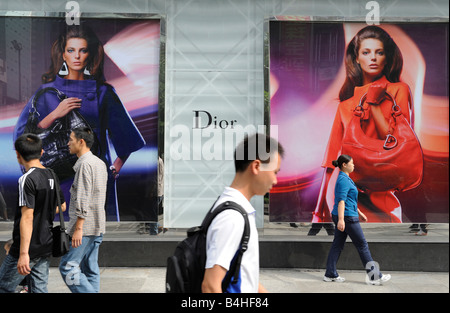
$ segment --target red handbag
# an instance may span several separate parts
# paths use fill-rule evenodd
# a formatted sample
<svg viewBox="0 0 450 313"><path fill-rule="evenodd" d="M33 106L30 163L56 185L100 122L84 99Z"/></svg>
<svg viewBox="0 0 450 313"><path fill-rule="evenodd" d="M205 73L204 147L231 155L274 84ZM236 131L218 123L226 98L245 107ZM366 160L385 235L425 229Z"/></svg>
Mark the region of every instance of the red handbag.
<svg viewBox="0 0 450 313"><path fill-rule="evenodd" d="M385 140L368 137L361 128L361 119L364 115L363 104L367 94L363 95L358 106L354 109L354 115L351 120L344 135L342 147L342 154L347 154L353 158L355 165L354 172L349 175L361 191L404 191L412 189L420 185L423 177L423 171L424 165L422 149L414 131L402 113L393 96L386 92L386 95L391 98L393 103L390 120L390 130Z"/></svg>

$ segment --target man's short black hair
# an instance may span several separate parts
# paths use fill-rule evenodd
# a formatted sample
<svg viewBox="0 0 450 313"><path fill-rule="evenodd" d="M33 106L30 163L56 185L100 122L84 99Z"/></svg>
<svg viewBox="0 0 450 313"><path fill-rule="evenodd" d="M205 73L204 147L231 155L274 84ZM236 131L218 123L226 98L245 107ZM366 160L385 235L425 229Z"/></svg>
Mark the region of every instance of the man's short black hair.
<svg viewBox="0 0 450 313"><path fill-rule="evenodd" d="M34 159L40 159L42 150L42 141L36 134L27 133L18 137L14 143L15 149L26 162L28 162Z"/></svg>
<svg viewBox="0 0 450 313"><path fill-rule="evenodd" d="M284 149L280 143L276 140L264 134L258 133L253 135L244 137L244 139L237 147L234 154L234 158L235 168L236 172L244 172L252 161L258 160L264 163L269 163L272 156L274 156L277 151L280 157L284 157Z"/></svg>
<svg viewBox="0 0 450 313"><path fill-rule="evenodd" d="M94 143L94 134L93 132L90 128L86 127L80 127L72 130L76 139L78 140L82 139L85 141L86 145L89 149L91 149Z"/></svg>

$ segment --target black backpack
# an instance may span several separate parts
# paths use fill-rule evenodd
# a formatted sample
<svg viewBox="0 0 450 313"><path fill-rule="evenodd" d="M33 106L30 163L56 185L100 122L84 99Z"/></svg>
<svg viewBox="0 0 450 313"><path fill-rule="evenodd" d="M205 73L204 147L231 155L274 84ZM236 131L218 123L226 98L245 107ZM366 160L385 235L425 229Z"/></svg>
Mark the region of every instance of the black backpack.
<svg viewBox="0 0 450 313"><path fill-rule="evenodd" d="M188 237L178 244L176 248L173 256L169 257L167 261L166 284L166 293L201 293L201 287L204 276L206 260L206 237L208 228L212 221L217 215L225 210L233 209L239 212L243 215L245 222L244 230L241 242L241 247L236 257L222 283L222 290L226 290L230 283L237 283L241 261L243 254L247 249L250 235L250 230L248 218L246 211L239 205L231 201L226 201L211 212L212 209L208 212L200 226L190 228L187 232Z"/></svg>

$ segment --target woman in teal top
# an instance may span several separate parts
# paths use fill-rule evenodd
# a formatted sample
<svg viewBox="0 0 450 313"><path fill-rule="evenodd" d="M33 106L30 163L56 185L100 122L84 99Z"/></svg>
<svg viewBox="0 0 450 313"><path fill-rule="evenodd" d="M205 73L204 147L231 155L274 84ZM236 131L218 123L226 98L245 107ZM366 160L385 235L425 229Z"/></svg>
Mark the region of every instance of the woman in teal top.
<svg viewBox="0 0 450 313"><path fill-rule="evenodd" d="M366 218L364 214L358 210L357 206L358 190L355 184L348 174L346 174L342 169L339 174L335 188L335 201L332 213L334 215L339 216L339 204L343 201L341 205L344 209L344 216L354 216L358 217L359 212L365 222ZM349 162L343 166L353 166L353 159Z"/></svg>
<svg viewBox="0 0 450 313"><path fill-rule="evenodd" d="M332 213L332 219L336 226L334 239L328 256L326 273L323 280L327 282L345 282L344 278L339 276L336 269L337 262L343 249L348 235L350 237L358 252L364 267L368 273L366 281L370 284L375 285L379 285L387 281L392 277L388 274L384 275L379 271L379 267L377 263L373 261L368 245L359 222L359 217L363 222L367 221L366 216L357 208L358 189L349 175L354 169L353 159L347 155L341 155L338 159L332 162L335 167L339 167L340 171L335 186L335 196L334 205Z"/></svg>

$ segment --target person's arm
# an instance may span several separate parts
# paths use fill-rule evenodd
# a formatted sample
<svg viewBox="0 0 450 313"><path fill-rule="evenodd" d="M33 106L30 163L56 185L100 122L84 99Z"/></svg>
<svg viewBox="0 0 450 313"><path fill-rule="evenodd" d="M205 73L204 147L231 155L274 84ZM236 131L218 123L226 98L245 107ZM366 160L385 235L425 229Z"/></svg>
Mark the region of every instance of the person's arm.
<svg viewBox="0 0 450 313"><path fill-rule="evenodd" d="M125 155L127 156L117 157L112 166L113 166L112 173L114 177L114 178L118 178L117 177L120 171L127 159L128 159L129 155Z"/></svg>
<svg viewBox="0 0 450 313"><path fill-rule="evenodd" d="M205 293L222 293L222 282L225 277L227 270L221 266L216 264L211 268L205 269L204 280L203 278L202 287L202 292Z"/></svg>
<svg viewBox="0 0 450 313"><path fill-rule="evenodd" d="M267 289L260 283L258 289L258 293L268 293Z"/></svg>
<svg viewBox="0 0 450 313"><path fill-rule="evenodd" d="M385 95L387 86L387 84L377 83L373 83L369 88L367 94L367 101L370 105L370 111L374 121L378 136L381 140L385 138L389 131L389 124L382 111L380 106L381 102L385 99Z"/></svg>
<svg viewBox="0 0 450 313"><path fill-rule="evenodd" d="M380 139L384 139L390 130L389 120L389 116L384 116L380 105L386 97L387 87L388 85L384 83L374 83L369 87L366 100L370 105L371 116L373 117L378 135ZM411 101L411 95L409 86L405 84L400 84L396 90L389 90L395 99L396 103L400 108L403 115L410 124L413 106L412 108Z"/></svg>
<svg viewBox="0 0 450 313"><path fill-rule="evenodd" d="M358 208L357 210L360 217L363 222L367 222L368 220L364 213Z"/></svg>
<svg viewBox="0 0 450 313"><path fill-rule="evenodd" d="M76 190L75 215L77 219L74 232L72 236L72 247L76 248L81 245L83 234L83 227L85 219L89 213L89 208L91 207L91 203L93 191L93 175L92 168L87 164L83 163L78 170L79 171L76 176L76 182L74 180L74 184L76 183Z"/></svg>
<svg viewBox="0 0 450 313"><path fill-rule="evenodd" d="M349 190L350 185L348 181L348 179L344 179L339 172L339 176L336 182L335 191L335 201L337 201L338 205L337 209L338 213L338 218L337 229L342 232L345 230L345 223L344 219L345 213L345 202L347 198Z"/></svg>
<svg viewBox="0 0 450 313"><path fill-rule="evenodd" d="M244 219L239 212L232 210L226 210L215 217L208 229L207 236L207 257L205 267L205 273L202 285L202 291L205 293L222 293L222 282L226 275L229 268L227 267L231 262L237 251L239 249L244 229Z"/></svg>
<svg viewBox="0 0 450 313"><path fill-rule="evenodd" d="M24 276L30 274L31 270L29 264L30 260L29 255L29 249L33 228L33 214L34 210L25 206L21 207L21 215L22 213L20 224L20 242L19 259L17 265L18 273Z"/></svg>
<svg viewBox="0 0 450 313"><path fill-rule="evenodd" d="M80 246L82 242L83 232L84 218L78 217L75 225L75 230L72 236L72 247L75 248L79 247Z"/></svg>
<svg viewBox="0 0 450 313"><path fill-rule="evenodd" d="M60 102L56 109L52 111L52 112L42 119L38 125L39 128L45 129L51 126L55 120L60 118L66 115L71 111L75 109L79 109L81 106L81 99L73 97L69 98L67 98Z"/></svg>
<svg viewBox="0 0 450 313"><path fill-rule="evenodd" d="M114 147L117 157L112 164L115 168L116 174L118 174L129 156L134 152L142 148L146 143L142 135L115 91L110 85L106 84L100 87L99 107L102 107L99 118L106 123L104 127L108 129L108 131L110 142Z"/></svg>
<svg viewBox="0 0 450 313"><path fill-rule="evenodd" d="M372 105L371 107L371 111L373 119L374 120L377 132L379 138L382 139L386 138L386 137L389 132L389 124L384 115L379 105Z"/></svg>
<svg viewBox="0 0 450 313"><path fill-rule="evenodd" d="M66 210L66 204L64 196L64 194L61 189L59 180L55 175L56 183L57 187L58 185L57 192L59 192L60 202L61 200L61 206L62 212L65 212ZM56 210L56 214L59 214L59 208L57 204Z"/></svg>
<svg viewBox="0 0 450 313"><path fill-rule="evenodd" d="M62 212L65 212L66 210L66 204L65 202L61 204ZM56 210L56 214L59 214L59 208L57 205Z"/></svg>
<svg viewBox="0 0 450 313"><path fill-rule="evenodd" d="M344 200L340 200L338 204L338 220L337 227L339 231L343 232L345 229L344 213L345 211L345 202Z"/></svg>
<svg viewBox="0 0 450 313"><path fill-rule="evenodd" d="M324 222L325 218L330 216L330 210L327 203L326 198L327 191L329 184L333 171L333 169L326 167L324 170L324 172L316 206L313 215L312 222L315 223Z"/></svg>
<svg viewBox="0 0 450 313"><path fill-rule="evenodd" d="M334 170L332 163L333 160L337 159L342 146L342 141L344 134L344 128L341 115L340 105L335 115L324 157L321 166L325 168L318 198L311 222L316 223L324 222L328 218L330 217L331 212L326 199L327 190Z"/></svg>

